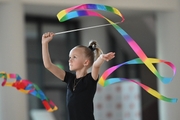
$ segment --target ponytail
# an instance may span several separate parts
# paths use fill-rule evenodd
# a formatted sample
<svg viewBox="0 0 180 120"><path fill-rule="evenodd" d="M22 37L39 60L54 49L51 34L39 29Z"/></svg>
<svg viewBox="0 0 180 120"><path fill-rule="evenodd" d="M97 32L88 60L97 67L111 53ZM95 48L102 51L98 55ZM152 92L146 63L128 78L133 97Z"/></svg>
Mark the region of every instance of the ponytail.
<svg viewBox="0 0 180 120"><path fill-rule="evenodd" d="M98 47L96 46L98 45L96 41L93 40L89 42L89 44L88 48L92 49L90 50L94 52L94 60L95 60L103 53L101 49Z"/></svg>

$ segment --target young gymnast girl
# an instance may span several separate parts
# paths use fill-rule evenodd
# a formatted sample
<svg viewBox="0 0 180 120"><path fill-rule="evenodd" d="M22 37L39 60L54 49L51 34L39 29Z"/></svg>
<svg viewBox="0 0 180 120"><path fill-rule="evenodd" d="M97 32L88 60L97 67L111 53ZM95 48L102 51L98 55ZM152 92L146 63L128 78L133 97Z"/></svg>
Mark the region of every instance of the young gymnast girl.
<svg viewBox="0 0 180 120"><path fill-rule="evenodd" d="M48 47L48 43L52 40L55 34L51 32L48 32L43 34L42 39L42 53L43 61L45 68L49 70L52 73L58 78L66 83L67 83L67 89L66 102L68 113L68 120L96 120L94 119L93 110L94 112L93 105L93 100L96 90L96 88L99 76L99 72L100 68L104 61L108 61L114 58L115 57L115 53L114 52L110 52L106 54L102 53L100 48L97 47L97 45L96 41L90 41L89 45L88 47L80 45L76 46L70 51L69 56L69 67L70 71L75 71L75 74L72 73L61 69L51 62L51 59L49 53ZM88 69L91 67L92 71L88 73Z"/></svg>

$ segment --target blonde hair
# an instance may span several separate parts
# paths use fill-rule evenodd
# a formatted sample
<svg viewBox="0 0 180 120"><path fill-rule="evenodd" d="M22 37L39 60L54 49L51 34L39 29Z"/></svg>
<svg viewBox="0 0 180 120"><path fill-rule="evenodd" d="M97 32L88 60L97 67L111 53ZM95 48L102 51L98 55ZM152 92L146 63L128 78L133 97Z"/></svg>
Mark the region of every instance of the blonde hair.
<svg viewBox="0 0 180 120"><path fill-rule="evenodd" d="M93 62L103 53L101 49L100 50L99 46L95 40L91 40L90 42L89 40L89 45L87 46L79 45L75 47L79 48L83 48L84 50L85 55L90 61L90 66L92 66Z"/></svg>

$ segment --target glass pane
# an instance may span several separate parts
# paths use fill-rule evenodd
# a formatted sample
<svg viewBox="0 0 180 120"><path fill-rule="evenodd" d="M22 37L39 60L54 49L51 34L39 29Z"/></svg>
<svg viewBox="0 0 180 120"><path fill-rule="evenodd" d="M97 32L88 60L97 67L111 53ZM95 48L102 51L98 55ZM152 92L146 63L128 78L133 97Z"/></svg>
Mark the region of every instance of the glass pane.
<svg viewBox="0 0 180 120"><path fill-rule="evenodd" d="M36 24L32 22L28 22L28 24L27 22L25 28L26 26L26 36L27 40L36 40L38 35L37 29L37 25Z"/></svg>
<svg viewBox="0 0 180 120"><path fill-rule="evenodd" d="M67 60L68 60L69 49L68 44L69 44L67 40L67 34L62 34L54 36L53 40L49 43L49 50L53 63L61 63L63 67L64 66L67 66L68 62ZM48 32L58 32L62 31L61 32L66 30L66 29L65 25L47 23L43 23L42 26L42 31L43 33Z"/></svg>
<svg viewBox="0 0 180 120"><path fill-rule="evenodd" d="M30 62L37 60L41 60L42 59L40 51L41 49L41 45L40 47L38 43L37 45L38 40L37 42L37 38L36 40L31 40L27 41L27 47L26 45L27 49L27 53L28 57L27 55L28 60L30 60Z"/></svg>

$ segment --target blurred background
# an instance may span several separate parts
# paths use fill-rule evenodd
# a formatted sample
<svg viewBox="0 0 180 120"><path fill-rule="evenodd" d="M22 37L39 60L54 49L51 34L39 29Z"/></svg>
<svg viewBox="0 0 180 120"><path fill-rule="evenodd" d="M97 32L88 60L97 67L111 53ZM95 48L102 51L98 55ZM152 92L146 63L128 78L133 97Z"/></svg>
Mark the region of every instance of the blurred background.
<svg viewBox="0 0 180 120"><path fill-rule="evenodd" d="M179 97L180 93L178 92L180 75L178 73L180 67L178 54L180 42L179 43L180 33L180 0L135 0L130 0L126 1L122 0L85 0L81 1L59 0L9 0L0 0L0 56L0 71L4 71L8 73L18 73L22 78L27 79L38 85L45 94L57 105L59 109L51 114L46 111L40 99L30 95L23 94L12 88L4 87L0 87L0 120L67 120L67 116L65 100L66 94L66 84L59 80L44 68L42 60L41 49L41 37L43 33L51 31L56 33L59 32L98 25L107 24L108 22L101 18L95 17L83 17L77 18L60 23L56 16L58 12L66 8L85 3L104 4L118 8L125 18L125 21L118 25L123 29L133 38L146 54L149 58L157 58L166 60L174 63L177 69L177 73L171 84L165 85L159 81L145 65L127 65L121 67L110 76L112 77L127 78L137 80L158 91L168 97ZM157 99L150 95L134 83L127 82L124 82L105 87L98 85L96 94L94 100L95 116L96 120L177 120L180 116L177 111L179 111L180 107L179 103L168 103ZM100 74L110 67L138 57L118 32L111 26L91 29L58 35L49 43L49 49L52 61L64 70L69 71L68 65L69 51L78 44L87 45L90 40L96 40L104 53L111 51L116 52L116 58L102 65ZM164 64L154 64L162 76L171 77L173 76L172 70ZM114 22L120 22L121 18L111 13L105 12L100 12L105 16Z"/></svg>

